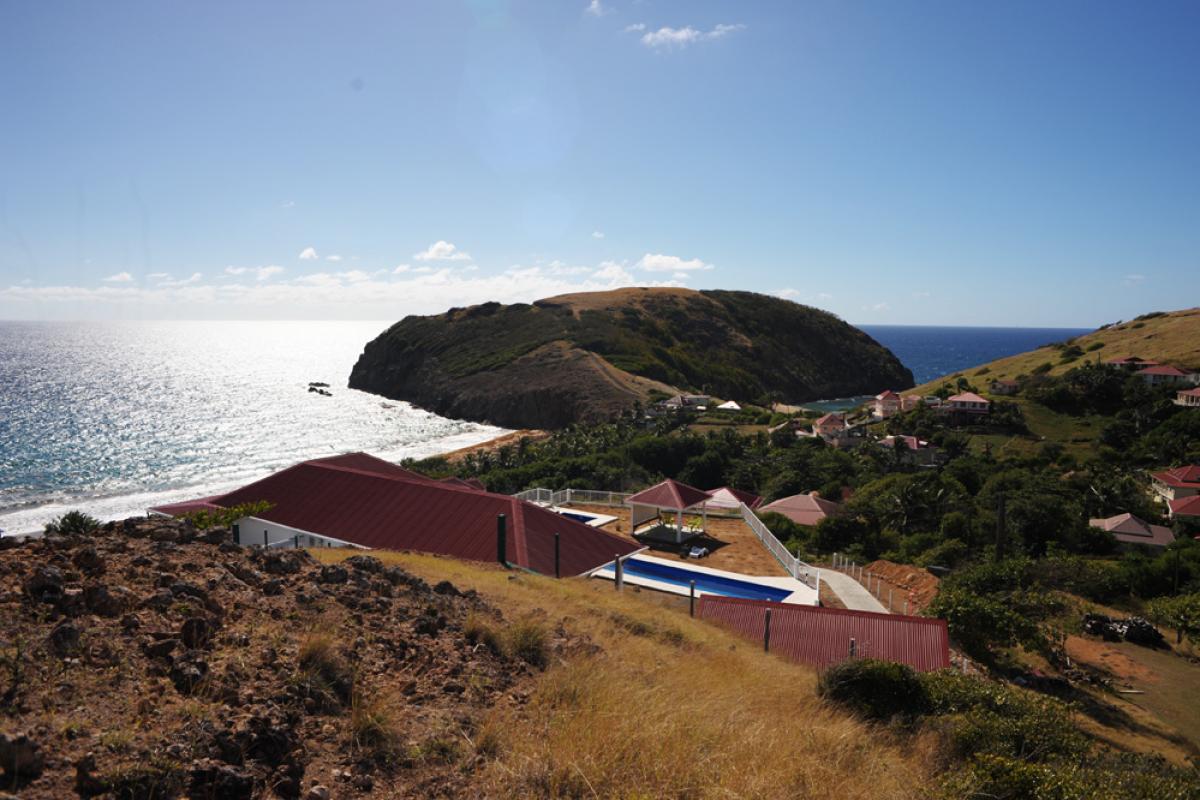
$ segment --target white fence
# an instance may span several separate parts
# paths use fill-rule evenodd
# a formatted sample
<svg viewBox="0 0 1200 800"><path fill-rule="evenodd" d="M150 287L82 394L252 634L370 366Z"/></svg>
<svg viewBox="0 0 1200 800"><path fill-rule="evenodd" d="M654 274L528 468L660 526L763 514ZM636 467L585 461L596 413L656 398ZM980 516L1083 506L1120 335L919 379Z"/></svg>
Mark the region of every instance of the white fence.
<svg viewBox="0 0 1200 800"><path fill-rule="evenodd" d="M543 488L534 488L515 494L516 498L541 505L556 506L568 505L572 503L606 506L623 506L630 494L615 492L574 489L567 489L555 491Z"/></svg>
<svg viewBox="0 0 1200 800"><path fill-rule="evenodd" d="M740 508L742 518L763 544L781 563L788 572L797 580L801 581L810 587L819 590L820 575L818 569L802 561L790 553L786 548L754 513L750 508L743 503Z"/></svg>

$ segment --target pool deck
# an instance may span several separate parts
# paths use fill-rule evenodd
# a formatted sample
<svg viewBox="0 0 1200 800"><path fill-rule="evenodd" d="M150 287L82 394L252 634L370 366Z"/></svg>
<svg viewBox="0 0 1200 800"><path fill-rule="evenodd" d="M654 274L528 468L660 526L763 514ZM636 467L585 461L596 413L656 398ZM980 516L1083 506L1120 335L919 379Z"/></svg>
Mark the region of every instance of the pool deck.
<svg viewBox="0 0 1200 800"><path fill-rule="evenodd" d="M701 560L683 558L680 552L682 545L651 545L651 555L684 564L690 567L700 564L714 569L755 576L790 577L782 565L763 545L740 517L721 517L709 516L707 530L711 542L699 538L688 543L708 546L712 553ZM651 543L631 537L630 512L629 507L596 506L584 504L571 504L567 509L576 509L596 514L615 516L616 520L599 528L644 545Z"/></svg>
<svg viewBox="0 0 1200 800"><path fill-rule="evenodd" d="M630 557L638 560L670 566L709 575L791 591L792 593L781 601L788 604L817 605L818 597L817 591L805 584L790 577L760 576L735 573L701 566L695 561L683 561L676 559L665 559L640 553ZM637 586L677 595L689 596L691 587L684 587L677 584L635 575L625 574L622 581L631 586ZM614 580L615 572L612 565L607 565L592 573L593 577ZM706 592L698 588L696 593L698 597L707 594L726 596L720 593Z"/></svg>

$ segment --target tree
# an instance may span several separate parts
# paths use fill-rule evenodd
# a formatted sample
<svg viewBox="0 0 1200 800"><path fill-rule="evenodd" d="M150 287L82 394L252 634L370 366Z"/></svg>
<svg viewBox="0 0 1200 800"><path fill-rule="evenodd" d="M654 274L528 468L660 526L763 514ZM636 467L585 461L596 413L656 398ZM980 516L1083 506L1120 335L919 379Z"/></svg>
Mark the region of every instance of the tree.
<svg viewBox="0 0 1200 800"><path fill-rule="evenodd" d="M1177 630L1177 643L1182 642L1185 635L1195 643L1200 637L1200 592L1178 596L1160 598L1149 602L1148 609L1150 618L1156 623L1173 627Z"/></svg>
<svg viewBox="0 0 1200 800"><path fill-rule="evenodd" d="M83 534L92 532L100 526L99 520L79 510L73 510L65 513L47 524L44 529L46 534Z"/></svg>

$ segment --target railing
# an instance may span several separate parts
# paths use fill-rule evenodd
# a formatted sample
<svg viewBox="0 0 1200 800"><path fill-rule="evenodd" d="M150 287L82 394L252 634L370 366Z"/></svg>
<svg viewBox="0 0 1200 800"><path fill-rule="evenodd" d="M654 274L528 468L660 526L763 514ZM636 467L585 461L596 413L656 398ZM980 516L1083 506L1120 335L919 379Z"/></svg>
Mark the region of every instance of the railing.
<svg viewBox="0 0 1200 800"><path fill-rule="evenodd" d="M540 487L526 490L515 495L516 498L541 505L552 506L568 505L572 503L607 506L623 506L630 495L626 493L576 489L567 489L555 491Z"/></svg>
<svg viewBox="0 0 1200 800"><path fill-rule="evenodd" d="M764 545L781 563L793 578L802 582L814 589L819 589L820 574L819 569L811 566L791 554L749 507L743 503L740 507L740 512L743 519Z"/></svg>

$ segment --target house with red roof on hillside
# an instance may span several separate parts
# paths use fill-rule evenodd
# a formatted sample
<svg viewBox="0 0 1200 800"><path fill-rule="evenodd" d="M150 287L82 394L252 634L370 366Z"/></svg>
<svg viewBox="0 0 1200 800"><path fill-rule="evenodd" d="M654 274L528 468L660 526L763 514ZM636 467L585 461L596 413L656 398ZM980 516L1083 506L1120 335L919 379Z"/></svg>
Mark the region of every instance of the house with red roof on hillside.
<svg viewBox="0 0 1200 800"><path fill-rule="evenodd" d="M886 419L900 412L902 403L900 395L891 390L886 390L874 398L872 412L872 416L877 419Z"/></svg>
<svg viewBox="0 0 1200 800"><path fill-rule="evenodd" d="M940 450L929 442L910 435L888 435L879 440L879 446L901 453L901 458L906 462L924 465L935 464L939 456Z"/></svg>
<svg viewBox="0 0 1200 800"><path fill-rule="evenodd" d="M1200 495L1200 466L1191 465L1179 467L1161 472L1153 473L1151 477L1153 490L1162 501L1169 503L1175 500Z"/></svg>
<svg viewBox="0 0 1200 800"><path fill-rule="evenodd" d="M1170 516L1174 519L1182 519L1195 522L1200 523L1200 495L1194 495L1173 500L1168 503Z"/></svg>
<svg viewBox="0 0 1200 800"><path fill-rule="evenodd" d="M1167 385L1196 384L1198 379L1196 374L1171 365L1158 365L1148 367L1137 371L1136 375L1152 386Z"/></svg>
<svg viewBox="0 0 1200 800"><path fill-rule="evenodd" d="M1111 533L1120 545L1127 546L1153 548L1164 548L1175 540L1175 534L1169 527L1151 524L1130 513L1124 513L1113 517L1089 520L1089 526Z"/></svg>
<svg viewBox="0 0 1200 800"><path fill-rule="evenodd" d="M762 497L753 493L726 486L707 491L710 499L706 502L706 506L709 510L730 511L737 511L743 504L753 510L763 503Z"/></svg>
<svg viewBox="0 0 1200 800"><path fill-rule="evenodd" d="M1176 394L1175 404L1181 406L1191 408L1200 408L1200 387L1184 390L1179 390Z"/></svg>
<svg viewBox="0 0 1200 800"><path fill-rule="evenodd" d="M839 515L844 512L842 506L838 503L825 499L814 493L807 493L781 498L761 507L760 511L764 513L769 512L778 513L799 525L808 526L815 526L826 517Z"/></svg>
<svg viewBox="0 0 1200 800"><path fill-rule="evenodd" d="M974 414L987 414L990 410L990 401L973 392L965 392L948 397L941 408L953 412L962 412Z"/></svg>
<svg viewBox="0 0 1200 800"><path fill-rule="evenodd" d="M1107 365L1121 368L1132 372L1149 367L1158 366L1160 362L1146 359L1142 359L1136 356L1130 356L1110 359L1105 362Z"/></svg>
<svg viewBox="0 0 1200 800"><path fill-rule="evenodd" d="M268 502L268 509L237 521L242 544L311 547L345 546L369 549L408 550L440 554L475 561L497 561L499 516L504 515L505 562L547 575L556 575L556 548L560 575L576 575L589 572L619 556L639 550L635 543L510 496L488 492L471 482L454 479L438 481L361 452L303 462L225 494L149 509L152 514L179 516L199 509L227 509L250 503Z"/></svg>

